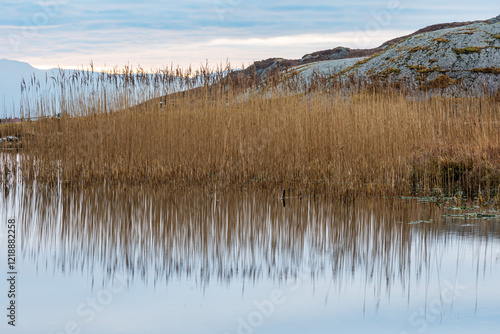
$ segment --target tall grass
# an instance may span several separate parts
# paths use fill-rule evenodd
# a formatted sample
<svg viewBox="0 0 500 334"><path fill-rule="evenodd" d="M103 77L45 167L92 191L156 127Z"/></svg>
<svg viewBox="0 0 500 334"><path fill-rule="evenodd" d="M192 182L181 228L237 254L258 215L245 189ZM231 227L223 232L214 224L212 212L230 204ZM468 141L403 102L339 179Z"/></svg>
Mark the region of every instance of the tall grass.
<svg viewBox="0 0 500 334"><path fill-rule="evenodd" d="M448 192L460 188L469 193L498 187L500 171L500 102L493 96L452 95L408 90L408 85L319 74L304 81L297 72L280 72L261 79L251 72L231 71L230 67L212 70L207 67L198 70L163 69L153 73L127 68L106 74L93 74L92 70L75 72L68 78L63 74L53 79L53 91L35 99L27 93L23 106L24 117L45 116L36 121L24 122L17 133L22 139L22 151L18 170L8 165L13 161L3 158L3 182L8 183L8 173L15 173L27 183L75 185L91 185L96 183L182 187L200 185L218 189L255 187L271 189L292 189L304 193L321 192L335 195L358 194L405 194L417 191L429 192L438 187ZM60 119L46 116L61 113ZM3 136L9 128L0 128Z"/></svg>

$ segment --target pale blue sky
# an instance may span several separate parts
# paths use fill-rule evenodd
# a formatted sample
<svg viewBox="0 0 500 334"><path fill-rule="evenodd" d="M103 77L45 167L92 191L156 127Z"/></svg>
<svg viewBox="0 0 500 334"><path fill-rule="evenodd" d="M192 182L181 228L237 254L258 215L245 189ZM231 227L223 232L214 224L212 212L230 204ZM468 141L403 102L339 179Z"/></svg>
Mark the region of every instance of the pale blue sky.
<svg viewBox="0 0 500 334"><path fill-rule="evenodd" d="M429 0L322 1L204 0L153 1L123 0L118 1L74 0L1 0L0 8L0 57L28 62L38 67L47 68L56 66L71 67L88 64L92 58L97 66L121 66L128 62L134 65L140 64L146 68L177 64L185 66L191 63L195 66L208 60L214 65L228 59L236 66L269 57L299 58L306 53L338 46L359 47L376 47L386 40L431 24L454 21L485 19L500 15L500 5L497 0L475 1L471 4L469 0L441 1L437 4Z"/></svg>

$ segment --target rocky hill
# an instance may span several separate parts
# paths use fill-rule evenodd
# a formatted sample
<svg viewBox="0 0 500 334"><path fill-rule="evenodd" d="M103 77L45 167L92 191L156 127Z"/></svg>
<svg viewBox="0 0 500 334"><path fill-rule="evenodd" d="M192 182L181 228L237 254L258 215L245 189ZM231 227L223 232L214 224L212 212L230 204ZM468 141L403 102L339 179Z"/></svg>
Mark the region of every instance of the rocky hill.
<svg viewBox="0 0 500 334"><path fill-rule="evenodd" d="M500 15L490 20L482 21L440 24L424 28L410 35L391 40L374 49L353 49L338 47L334 49L321 51L306 55L299 60L288 60L276 58L254 63L251 68L255 70L260 74L265 74L274 69L291 68L298 70L302 76L307 76L313 72L337 72L383 78L411 78L422 87L429 85L439 86L459 82L467 84L480 82L487 85L498 87L500 71Z"/></svg>
<svg viewBox="0 0 500 334"><path fill-rule="evenodd" d="M413 79L422 86L445 86L457 82L461 82L467 85L477 83L490 86L497 86L500 73L500 23L497 18L489 22L479 22L456 28L442 29L421 34L414 35L403 40L380 53L364 59L343 71L345 74L353 73L384 78L390 77L399 78L409 78Z"/></svg>

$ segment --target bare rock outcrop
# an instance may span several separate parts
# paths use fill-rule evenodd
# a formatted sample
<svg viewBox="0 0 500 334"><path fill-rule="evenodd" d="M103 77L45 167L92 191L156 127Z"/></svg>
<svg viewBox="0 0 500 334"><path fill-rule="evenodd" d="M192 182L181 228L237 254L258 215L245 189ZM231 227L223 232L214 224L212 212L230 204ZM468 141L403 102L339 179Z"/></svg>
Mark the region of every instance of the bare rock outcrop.
<svg viewBox="0 0 500 334"><path fill-rule="evenodd" d="M393 45L382 52L361 60L343 72L347 74L353 73L384 78L390 77L412 79L422 87L429 86L444 86L459 82L466 84L481 84L497 88L500 77L500 23L497 18L488 21L474 23L464 26L433 31L411 36Z"/></svg>
<svg viewBox="0 0 500 334"><path fill-rule="evenodd" d="M412 34L393 39L376 48L370 49L353 49L342 47L305 54L301 59L294 60L279 58L273 58L256 62L246 70L254 70L259 75L265 75L276 70L297 69L301 76L307 76L316 71L322 73L339 72L348 75L352 74L356 75L386 79L405 79L413 82L422 88L443 87L457 83L461 83L465 85L480 85L498 89L500 76L500 15L489 20L465 22L457 22L432 25L419 30Z"/></svg>

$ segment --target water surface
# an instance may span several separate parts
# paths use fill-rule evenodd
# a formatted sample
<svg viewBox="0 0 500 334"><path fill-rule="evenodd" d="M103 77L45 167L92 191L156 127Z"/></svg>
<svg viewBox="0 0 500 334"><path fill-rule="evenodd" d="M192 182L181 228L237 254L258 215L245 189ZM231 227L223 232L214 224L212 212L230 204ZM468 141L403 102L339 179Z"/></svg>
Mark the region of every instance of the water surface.
<svg viewBox="0 0 500 334"><path fill-rule="evenodd" d="M225 195L200 191L178 192L131 188L70 190L18 187L2 192L0 234L2 254L7 254L6 221L13 216L17 222L18 266L18 296L17 325L15 329L2 322L2 333L364 333L496 333L500 324L500 225L497 219L466 219L444 215L451 213L433 204L411 200L361 199L351 202L316 197L288 198L285 203L276 196L255 192L239 192ZM7 275L7 258L1 256L2 275ZM2 292L9 289L3 279ZM6 306L8 301L5 296L1 301Z"/></svg>

